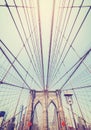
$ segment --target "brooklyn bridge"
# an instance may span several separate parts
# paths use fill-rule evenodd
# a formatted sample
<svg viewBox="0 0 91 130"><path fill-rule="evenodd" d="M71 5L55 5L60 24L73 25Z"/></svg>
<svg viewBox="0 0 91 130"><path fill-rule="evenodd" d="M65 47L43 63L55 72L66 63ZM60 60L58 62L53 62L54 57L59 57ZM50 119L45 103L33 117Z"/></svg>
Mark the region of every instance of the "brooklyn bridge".
<svg viewBox="0 0 91 130"><path fill-rule="evenodd" d="M0 130L91 130L91 0L0 0Z"/></svg>

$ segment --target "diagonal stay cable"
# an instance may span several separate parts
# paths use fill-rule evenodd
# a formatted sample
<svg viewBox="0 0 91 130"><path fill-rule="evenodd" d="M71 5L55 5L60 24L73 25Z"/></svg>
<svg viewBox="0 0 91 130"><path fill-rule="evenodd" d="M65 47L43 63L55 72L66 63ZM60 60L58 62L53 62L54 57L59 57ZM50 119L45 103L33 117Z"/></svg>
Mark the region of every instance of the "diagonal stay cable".
<svg viewBox="0 0 91 130"><path fill-rule="evenodd" d="M25 7L24 10L23 9L25 17L28 29L29 33L30 34L31 34L30 31L30 26L29 28L30 23L29 25L30 21L29 17L27 17L28 11L26 15ZM34 59L34 57L31 50L29 42L28 41L28 46L33 60L35 64L35 67L37 71L38 74L39 72L38 73L39 70L37 68L38 64L37 66L36 63ZM36 60L37 62L38 57L37 59L36 54L36 52L34 52L35 58L36 56ZM23 0L22 1L22 6L24 6L24 4ZM34 42L34 41L32 41L32 44L33 46ZM32 36L33 37L32 35L31 40L32 40ZM15 1L16 0L14 0L14 1ZM28 21L29 21L29 22L28 23ZM39 78L39 77L38 76L38 78Z"/></svg>
<svg viewBox="0 0 91 130"><path fill-rule="evenodd" d="M61 90L64 91L65 91L78 89L91 88L91 85L88 85L84 86L80 86L72 88L66 89Z"/></svg>
<svg viewBox="0 0 91 130"><path fill-rule="evenodd" d="M69 12L68 17L67 17L67 14L64 20L64 22L63 23L65 23L65 21L66 21L66 24L63 24L63 27L64 27L64 31L62 31L62 33L60 34L60 37L58 42L60 43L61 40L61 46L63 42L63 39L64 39L64 34L65 34L66 30L67 29L68 23L70 19L70 17L72 12L72 8L71 7ZM61 53L59 57L60 57L60 61L68 42L65 43ZM73 6L74 3L74 0L73 0L72 5ZM66 18L67 17L67 20L65 20ZM62 48L59 48L59 50ZM67 10L68 11L68 10ZM75 22L76 22L76 21ZM64 25L65 25L65 26ZM62 34L63 33L63 34ZM58 51L57 51L58 52ZM57 53L58 54L58 53Z"/></svg>
<svg viewBox="0 0 91 130"><path fill-rule="evenodd" d="M75 40L78 35L81 28L87 17L91 9L91 8L89 8L84 18L81 23L80 27L78 29L70 45L70 46L67 51L65 55L64 56L64 57L59 66L57 70L56 68L56 74L55 72L54 79L61 66L65 59L71 48L74 43Z"/></svg>
<svg viewBox="0 0 91 130"><path fill-rule="evenodd" d="M53 75L54 79L56 75L60 68L60 67L57 66L59 65L63 54L69 39L71 35L71 34L76 22L81 10L81 8L83 4L84 0L82 0L81 4L76 16L70 31L67 39L64 47L62 52L56 65L55 68ZM61 36L60 34L60 39L62 35L63 39L64 38L64 34L62 34ZM73 2L72 5L74 4ZM57 68L57 69L56 70L56 68Z"/></svg>
<svg viewBox="0 0 91 130"><path fill-rule="evenodd" d="M10 65L8 69L4 75L2 79L2 81L5 79L8 73L12 67L12 65ZM24 47L22 47L13 61L12 64L14 64L16 60L22 51Z"/></svg>
<svg viewBox="0 0 91 130"><path fill-rule="evenodd" d="M39 75L40 71L38 67L39 67L39 65L40 61L38 64L38 60L35 49L33 43L34 45L34 40L32 43L34 54L37 62L37 66L35 62L36 67L35 65L35 67L37 71L38 75L38 79L39 79L42 86L41 79L40 80L41 76L40 78ZM26 15L25 7L24 9L24 13L26 20L27 25L29 33L30 33L30 27L29 29L30 18L28 14L28 18L27 15L28 13L29 15L28 10ZM30 46L28 42L28 46L31 53L32 52ZM24 6L24 2L22 0L22 5ZM33 59L34 59L32 54L31 54ZM27 4L26 1L25 4ZM28 21L28 19L29 20L29 24ZM35 33L35 30L34 31ZM42 75L42 77L43 77L43 76Z"/></svg>
<svg viewBox="0 0 91 130"><path fill-rule="evenodd" d="M26 69L20 62L14 55L8 48L1 39L0 41L6 49L12 56L13 58L14 56L14 60L15 58L17 62L22 68L27 74L28 72L29 77L34 81L37 86L40 86L38 83L30 74Z"/></svg>
<svg viewBox="0 0 91 130"><path fill-rule="evenodd" d="M4 49L0 48L2 52L8 61L12 66L16 72L22 80L31 91L31 89L29 85L28 85L22 76L16 68L12 63L8 56L6 54L3 50Z"/></svg>
<svg viewBox="0 0 91 130"><path fill-rule="evenodd" d="M33 36L31 38L33 42L32 43L32 46L33 46L33 51L36 59L36 63L37 65L36 65L37 71L38 71L39 75L41 74L41 69L40 69L41 67L40 67L41 66L40 63L42 62L40 61L40 55L39 55L39 52L40 51L37 42L39 41L37 40L38 38L37 38L37 31L35 31L35 28L36 28L34 24L35 22L33 20L34 20L34 18L33 15L32 15L32 19L31 19L33 21L34 35L35 35L35 40L36 40L36 42L34 41L34 37ZM30 16L28 10L26 9L26 11L25 11L25 8L24 8L24 13L26 18L27 24L28 25L28 30L29 30L29 25L30 25L30 28L31 28L31 24L30 23L32 22L30 21ZM39 76L40 79L40 81L42 85L42 78L43 76ZM24 2L22 1L22 5L24 5ZM27 5L27 2L25 1L26 6ZM29 3L31 7L30 0ZM30 12L32 14L32 10ZM29 24L28 24L28 21L29 21ZM37 44L35 45L35 43ZM26 12L27 11L27 12Z"/></svg>
<svg viewBox="0 0 91 130"><path fill-rule="evenodd" d="M68 41L73 29L79 14L80 14L81 8L83 4L84 0L82 0L81 5L79 9L76 17L73 24L70 32L68 37L66 41L61 54L60 55L60 61L63 54L68 42L67 41ZM67 20L63 34L62 35L61 34L62 38L61 42L63 42L63 40L67 27L71 13L71 10L70 12ZM72 7L74 3L74 2L73 0ZM72 8L71 9L72 11Z"/></svg>
<svg viewBox="0 0 91 130"><path fill-rule="evenodd" d="M43 77L41 73L41 60L40 60L41 58L40 58L40 49L38 45L38 31L37 31L37 24L35 24L35 21L34 18L36 18L36 15L33 15L33 11L31 9L30 12L28 12L29 10L26 9L27 11L29 21L31 21L31 22L29 22L30 23L32 22L32 25L34 25L32 26L34 28L34 32L33 33L34 34L34 37L32 37L34 42L33 43L32 46L33 46L33 50L36 58L37 66L38 67L39 71L40 74L39 75L41 81L41 85L43 86L43 83L42 83L43 81L42 81L42 78ZM29 4L31 7L32 3L31 2L33 2L33 1L29 1ZM24 3L27 5L27 2ZM30 15L29 14L31 14L31 18L30 18ZM30 20L30 19L32 19ZM30 25L31 26L31 25ZM35 30L36 29L36 30Z"/></svg>
<svg viewBox="0 0 91 130"><path fill-rule="evenodd" d="M91 72L89 68L85 62L83 62L83 64L88 71L90 74ZM80 58L80 57L75 48L72 46L73 51L74 51L78 58Z"/></svg>
<svg viewBox="0 0 91 130"><path fill-rule="evenodd" d="M6 0L5 0L6 6L7 7L13 21L18 33L23 44L27 54L29 58L30 62L31 63L34 70L38 78L38 75L36 71L36 69L33 64L31 58L29 54L29 52L28 52L22 37L17 25L11 11Z"/></svg>
<svg viewBox="0 0 91 130"><path fill-rule="evenodd" d="M34 81L37 86L40 86L36 80L34 79L26 69L20 62L13 54L2 41L1 39L0 41L7 50L12 56L15 60L16 59L17 62L22 68L27 74L28 72L28 76Z"/></svg>
<svg viewBox="0 0 91 130"><path fill-rule="evenodd" d="M36 61L37 62L37 67L38 67L40 73L41 73L40 64L41 62L40 62L40 54L39 54L39 51L40 51L39 47L37 43L38 40L37 40L38 38L37 38L38 36L37 36L37 31L35 30L36 28L34 23L36 23L33 21L34 19L32 14L32 10L30 9L30 12L29 12L29 9L27 7L26 10L27 11L26 14L27 14L28 20L29 21L30 29L32 29L32 26L31 26L31 19L33 24L33 29L34 31L33 31L34 36L32 35L31 40L32 40L33 51L35 55ZM25 4L27 6L27 2L25 1ZM30 14L31 14L32 18L30 18ZM29 4L31 6L30 1L29 1ZM29 28L29 27L28 27ZM35 36L35 37L34 36ZM35 38L35 39L34 39Z"/></svg>
<svg viewBox="0 0 91 130"><path fill-rule="evenodd" d="M17 8L17 6L15 0L13 0L15 5L18 16L23 30L27 43L28 47L32 57L32 61L34 61L31 63L34 63L36 69L36 73L37 75L38 71L36 63L31 49L29 42L27 39L27 35L25 31L21 17L19 12ZM30 34L32 43L35 41L32 41L32 38L31 33L29 27L28 19L26 13L25 8L22 9L24 9L24 13L27 25L29 33ZM23 0L22 2L22 6L24 6ZM37 57L35 55L36 59L37 61ZM27 11L27 13L28 13L28 12ZM30 21L29 20L29 22L30 22ZM34 52L34 54L35 54L35 53Z"/></svg>
<svg viewBox="0 0 91 130"><path fill-rule="evenodd" d="M81 7L76 5L74 6L68 6L70 7L66 6L62 7L61 6L58 8L79 8ZM91 7L91 5L84 5L80 8L86 8Z"/></svg>
<svg viewBox="0 0 91 130"><path fill-rule="evenodd" d="M72 8L70 8L69 12L68 12L68 9L66 10L65 17L64 16L63 25L62 25L62 30L59 36L59 41L58 38L57 39L56 41L58 41L58 44L57 44L58 46L57 46L56 52L55 52L55 56L53 60L53 63L56 63L59 54L59 55L59 57L62 57L60 56L61 54L60 54L61 47L63 42L62 42L64 37L62 37L62 32L63 34L65 33L71 15L71 12L72 12ZM52 73L54 73L55 70L55 66L57 67L56 64L55 64L55 66L53 67L54 69L53 69L54 71ZM74 0L72 1L72 6L74 4ZM70 1L68 1L68 8L70 3ZM51 78L53 77L53 74L52 74L52 77ZM62 50L62 53L64 49ZM65 44L64 47L65 47ZM66 19L68 19L66 20ZM62 39L62 40L61 39ZM60 41L61 41L61 42ZM60 54L60 55L59 55Z"/></svg>
<svg viewBox="0 0 91 130"><path fill-rule="evenodd" d="M62 75L64 76L61 76L59 80L58 80L52 85L54 86L55 85L63 79L75 66L80 64L83 58L83 56L84 58L86 54L90 52L88 51L91 51L91 49L89 49L77 62L67 71Z"/></svg>
<svg viewBox="0 0 91 130"><path fill-rule="evenodd" d="M77 60L75 64L72 65L70 69L65 72L60 78L59 80L54 83L52 89L54 86L54 84L56 84L60 81L70 72L71 72L74 67L79 64L82 59L84 56L83 54L83 56L78 59L80 60ZM51 88L51 87L50 86L50 88Z"/></svg>
<svg viewBox="0 0 91 130"><path fill-rule="evenodd" d="M22 87L18 85L6 82L0 81L0 85L7 85L13 87L17 87L18 88L30 90L30 89Z"/></svg>
<svg viewBox="0 0 91 130"><path fill-rule="evenodd" d="M36 65L32 52L30 47L29 42L27 39L27 35L25 31L21 17L16 4L15 0L13 0L14 2L14 3L18 16L19 19L24 33L27 43L28 46L32 57L33 63L34 63L36 68L37 68ZM27 23L27 24L30 36L31 38L31 34L29 28L28 21ZM26 18L25 9L24 11L25 16ZM27 21L29 20L25 20Z"/></svg>
<svg viewBox="0 0 91 130"><path fill-rule="evenodd" d="M33 8L35 7L25 6L21 6L17 5L17 8ZM9 5L11 4L7 5L11 8L15 8L15 5ZM0 7L5 7L6 9L6 5L0 4Z"/></svg>
<svg viewBox="0 0 91 130"><path fill-rule="evenodd" d="M17 76L16 78L16 74L15 76L12 72L8 72L9 77L12 77L15 81L16 79L17 83L22 84L21 78L20 80ZM0 68L1 70L0 71L1 73L3 72L7 73L5 72L9 71L4 68L3 67L1 64ZM3 76L4 78L3 73L2 76L0 76L1 80L0 78L1 81L5 81L6 80L2 78ZM3 53L1 52L3 56L4 57ZM11 66L10 63L9 65ZM5 58L5 60L6 60L6 59Z"/></svg>
<svg viewBox="0 0 91 130"><path fill-rule="evenodd" d="M91 51L91 49L89 49L86 54L85 54L83 58L80 62L75 69L68 78L65 82L60 89L61 90L62 90L70 79L78 69L82 63L84 61Z"/></svg>

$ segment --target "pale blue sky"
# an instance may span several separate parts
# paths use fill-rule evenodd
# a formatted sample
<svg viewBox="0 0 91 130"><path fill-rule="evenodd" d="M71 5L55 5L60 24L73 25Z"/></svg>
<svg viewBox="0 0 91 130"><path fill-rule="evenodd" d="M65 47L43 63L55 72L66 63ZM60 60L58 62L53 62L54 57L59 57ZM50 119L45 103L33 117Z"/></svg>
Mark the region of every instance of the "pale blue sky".
<svg viewBox="0 0 91 130"><path fill-rule="evenodd" d="M55 3L54 21L53 26L53 32L50 63L49 74L49 82L48 86L49 90L53 90L60 89L65 82L69 77L75 68L66 75L63 79L59 81L59 80L79 59L81 57L91 48L91 9L85 6L91 6L91 0L84 0L82 7L76 20L75 19L79 9L77 6L81 6L82 0L75 0L73 6L75 7L66 9L67 6L71 7L73 0L71 0L68 4L68 0L66 0L64 6L63 0L56 0ZM18 9L21 20L26 34L26 37L25 36L24 32L15 7L10 7L10 10L14 19L19 30L24 43L22 43L18 33L7 7L0 6L0 38L13 54L16 57L21 49L22 49L21 53L19 54L18 59L23 66L24 66L31 76L31 77L23 70L15 60L14 65L25 81L31 89L43 90L42 80L41 65L40 41L39 36L40 36L39 29L37 4L36 0L30 1L18 0L15 1L17 5L22 6L22 1L23 1L24 6L31 6L31 8L25 9L26 17L24 13L24 9L19 7ZM46 85L47 74L48 60L48 56L50 40L51 22L52 16L52 12L53 0L39 0L40 8L41 31L42 39L43 54L44 70L44 79ZM84 86L91 85L91 54L89 54L82 64L75 73L72 77L70 81L72 85L72 87L69 82L64 86L64 90L74 87L78 88ZM19 86L27 87L19 76L12 67L6 76L6 73L10 66L10 64L0 50L0 81L4 78L4 82L15 84ZM90 104L88 100L88 95L91 100L91 95L88 93L91 93L91 89L86 88L86 92L84 88L84 95L82 100L81 100L83 91L76 91L80 100L80 102L86 99L87 103L89 107L85 108L90 112L89 108ZM1 89L0 90L3 91L7 90L5 95L7 95L9 88L14 95L15 92L16 97L20 94L16 92L19 90L15 88L11 89L12 87L4 85L0 85ZM13 63L14 59L0 41L0 46ZM63 60L65 55L71 44L72 46L64 61L59 68L60 64ZM14 0L7 0L8 5L14 5ZM0 5L5 5L5 0L0 0ZM75 40L74 39L78 30L80 26L81 28ZM74 26L71 34L69 38L70 31L74 22ZM25 49L27 49L29 55L31 59L31 63L30 61ZM23 94L27 99L27 89ZM63 55L62 52L66 43L66 45ZM4 101L7 99L2 99L0 94L0 99ZM86 17L84 21L82 26L81 26L82 22L85 17ZM30 46L32 54L30 53L29 46ZM25 44L26 48L23 47L23 44ZM28 42L26 42L26 38L28 38ZM88 121L89 119L87 116L86 118ZM82 102L82 108L84 105ZM21 104L23 104L22 101L21 99ZM28 24L26 18L27 16ZM30 36L29 32L31 34L31 38ZM61 7L65 6L65 8ZM36 70L33 69L36 68ZM33 61L33 66L32 64ZM12 102L13 98L11 101ZM8 107L7 110L8 112Z"/></svg>

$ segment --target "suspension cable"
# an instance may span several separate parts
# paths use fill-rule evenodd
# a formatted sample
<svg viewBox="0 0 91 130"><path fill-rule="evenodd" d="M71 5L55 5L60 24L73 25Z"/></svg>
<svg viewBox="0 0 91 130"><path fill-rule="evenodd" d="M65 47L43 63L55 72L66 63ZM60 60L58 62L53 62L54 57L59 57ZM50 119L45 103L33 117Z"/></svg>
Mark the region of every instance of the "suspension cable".
<svg viewBox="0 0 91 130"><path fill-rule="evenodd" d="M5 0L6 6L7 7L13 21L19 35L24 47L29 58L30 62L31 63L34 70L38 78L39 78L38 73L37 74L36 70L35 66L34 66L28 51L27 50L27 49L24 42L20 32L14 18L10 9L8 5L7 0Z"/></svg>
<svg viewBox="0 0 91 130"><path fill-rule="evenodd" d="M49 85L48 81L49 83L50 70L50 65L51 51L52 44L53 30L54 19L55 7L55 0L53 0L53 4L52 17L51 26L50 39L49 50L48 59L48 63L47 72L46 85L46 89L48 89Z"/></svg>
<svg viewBox="0 0 91 130"><path fill-rule="evenodd" d="M65 50L65 48L71 35L73 29L79 15L81 10L81 8L83 4L84 0L82 0L81 5L78 11L72 26L67 39L63 50ZM57 73L59 70L62 64L62 61L60 64L60 61L62 57L64 51L60 54L62 54L59 59L55 67L56 69L53 74L53 81L54 79L57 74ZM68 49L69 52L69 49L72 45L74 41L76 38L77 37L73 37L75 38L71 43L69 48ZM80 30L79 29L81 28L78 29L79 31L77 31L76 35L74 36L78 35L79 32L80 31ZM64 37L64 34L61 36ZM84 21L85 21L85 20L84 19ZM83 21L82 22L83 24ZM64 55L64 57L65 57L65 56ZM63 59L63 61L64 61L64 60ZM59 67L58 68L58 66L59 66Z"/></svg>
<svg viewBox="0 0 91 130"><path fill-rule="evenodd" d="M15 60L16 59L17 62L26 73L28 73L29 77L35 82L37 86L40 86L38 83L30 74L26 69L20 62L13 54L8 48L2 40L0 40L0 41L6 49L12 56Z"/></svg>
<svg viewBox="0 0 91 130"><path fill-rule="evenodd" d="M30 90L31 90L30 86L28 85L22 76L16 68L12 63L8 56L6 54L1 47L1 50L4 55L9 62L12 66L19 76L23 81Z"/></svg>
<svg viewBox="0 0 91 130"><path fill-rule="evenodd" d="M43 81L42 85L43 83L43 87L45 90L45 86L44 75L44 66L43 57L43 53L42 42L42 38L41 29L41 25L40 12L39 4L39 0L37 0L38 12L38 17L39 29L40 38L40 42L41 54L41 58L42 70L42 75Z"/></svg>
<svg viewBox="0 0 91 130"><path fill-rule="evenodd" d="M91 9L91 8L89 8L80 26L81 27L79 27L77 32L76 33L76 34L73 39L70 45L70 46L67 51L64 57L57 70L56 71L55 76L54 74L54 79L57 73L58 71L59 73L59 70L66 57L70 50L78 34L81 28L87 17Z"/></svg>

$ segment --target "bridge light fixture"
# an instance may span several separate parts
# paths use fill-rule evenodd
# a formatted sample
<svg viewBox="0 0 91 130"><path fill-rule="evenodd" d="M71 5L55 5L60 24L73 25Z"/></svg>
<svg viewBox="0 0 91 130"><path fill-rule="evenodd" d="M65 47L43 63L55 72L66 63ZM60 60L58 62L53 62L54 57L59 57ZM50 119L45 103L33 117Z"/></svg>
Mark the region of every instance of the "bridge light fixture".
<svg viewBox="0 0 91 130"><path fill-rule="evenodd" d="M76 121L74 116L73 107L72 109L73 99L72 98L73 94L68 92L65 92L64 95L66 99L67 104L71 105L70 106L70 108L72 115L75 127L76 130L78 130L76 125Z"/></svg>

